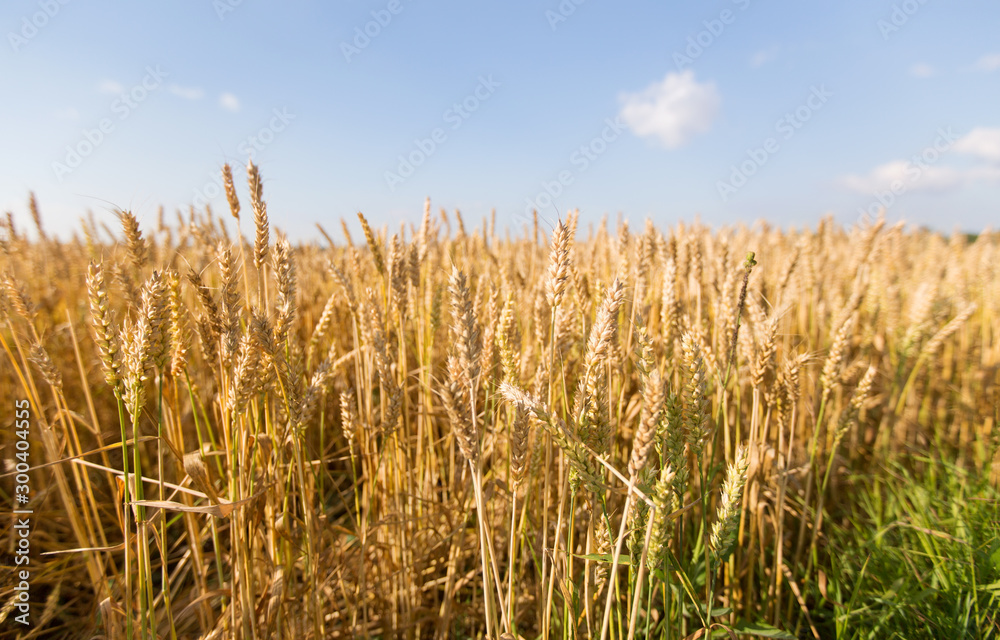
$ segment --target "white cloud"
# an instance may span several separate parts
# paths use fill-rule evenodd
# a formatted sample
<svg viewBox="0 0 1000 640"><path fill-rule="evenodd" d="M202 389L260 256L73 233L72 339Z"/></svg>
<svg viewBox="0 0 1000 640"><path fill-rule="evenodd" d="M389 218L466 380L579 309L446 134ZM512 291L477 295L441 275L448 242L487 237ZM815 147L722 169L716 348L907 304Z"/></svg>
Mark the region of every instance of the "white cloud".
<svg viewBox="0 0 1000 640"><path fill-rule="evenodd" d="M101 93L116 94L121 93L125 91L125 87L118 82L109 79L105 79L98 85L98 89Z"/></svg>
<svg viewBox="0 0 1000 640"><path fill-rule="evenodd" d="M980 166L968 170L966 174L970 181L1000 182L1000 167Z"/></svg>
<svg viewBox="0 0 1000 640"><path fill-rule="evenodd" d="M204 94L202 89L194 87L185 87L175 84L171 84L167 87L170 93L187 100L198 100L202 98Z"/></svg>
<svg viewBox="0 0 1000 640"><path fill-rule="evenodd" d="M74 121L79 119L79 113L77 109L73 107L69 107L57 110L53 114L56 119L63 120L69 120Z"/></svg>
<svg viewBox="0 0 1000 640"><path fill-rule="evenodd" d="M977 127L956 142L953 148L957 151L975 156L988 161L1000 163L1000 128Z"/></svg>
<svg viewBox="0 0 1000 640"><path fill-rule="evenodd" d="M779 49L777 45L770 48L758 51L751 57L750 66L754 68L758 68L769 62L773 61L777 58Z"/></svg>
<svg viewBox="0 0 1000 640"><path fill-rule="evenodd" d="M622 105L620 116L638 137L653 138L667 148L675 148L683 145L696 135L709 130L719 110L720 98L713 82L699 83L695 80L693 71L687 70L680 73L669 72L662 81L655 82L639 93L626 93L621 96Z"/></svg>
<svg viewBox="0 0 1000 640"><path fill-rule="evenodd" d="M935 72L934 68L927 64L923 63L916 63L909 68L909 74L914 77L919 78L927 78L933 76Z"/></svg>
<svg viewBox="0 0 1000 640"><path fill-rule="evenodd" d="M968 182L971 176L954 168L931 165L920 166L906 160L896 160L875 167L865 175L849 175L841 178L841 184L850 190L865 194L894 189L894 185L901 185L908 191L942 192L954 189Z"/></svg>
<svg viewBox="0 0 1000 640"><path fill-rule="evenodd" d="M976 68L980 70L988 72L1000 69L1000 53L994 53L982 56L976 63Z"/></svg>
<svg viewBox="0 0 1000 640"><path fill-rule="evenodd" d="M219 105L224 109L234 112L238 112L241 108L241 104L238 98L232 93L224 92L219 99Z"/></svg>

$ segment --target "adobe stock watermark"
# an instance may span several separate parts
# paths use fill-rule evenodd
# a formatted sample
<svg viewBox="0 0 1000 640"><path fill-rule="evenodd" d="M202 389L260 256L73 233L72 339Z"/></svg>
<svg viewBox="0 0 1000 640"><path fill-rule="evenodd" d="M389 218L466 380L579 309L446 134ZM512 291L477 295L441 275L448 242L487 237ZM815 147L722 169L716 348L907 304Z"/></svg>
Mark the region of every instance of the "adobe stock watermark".
<svg viewBox="0 0 1000 640"><path fill-rule="evenodd" d="M127 91L122 93L112 101L109 108L114 117L104 117L98 122L96 127L82 130L80 139L76 143L67 145L63 160L52 162L52 170L58 182L62 183L66 177L82 165L84 161L98 149L116 129L118 123L125 121L148 97L162 86L164 77L170 75L158 65L154 67L147 66L142 80Z"/></svg>
<svg viewBox="0 0 1000 640"><path fill-rule="evenodd" d="M687 38L686 45L682 51L675 51L672 57L677 70L682 71L692 66L695 61L721 37L728 27L736 22L739 14L733 10L728 8L720 11L716 17L704 20L702 24L704 28ZM736 5L742 13L751 5L751 0L731 0L732 4Z"/></svg>
<svg viewBox="0 0 1000 640"><path fill-rule="evenodd" d="M561 0L554 10L550 9L545 11L545 17L552 31L556 31L558 25L567 21L576 11L578 7L586 2L586 0Z"/></svg>
<svg viewBox="0 0 1000 640"><path fill-rule="evenodd" d="M353 40L340 42L340 49L347 63L348 63L370 45L372 41L380 35L383 29L391 23L396 15L400 14L405 7L402 0L390 0L383 9L374 10L370 12L372 19L361 26L355 27Z"/></svg>
<svg viewBox="0 0 1000 640"><path fill-rule="evenodd" d="M288 126L297 116L286 107L272 109L272 116L267 124L254 133L248 136L237 145L237 153L242 157L252 158L255 152L261 152L275 140L280 133L286 130ZM209 173L208 180L200 189L196 189L191 204L197 209L203 209L215 199L224 194L224 186L220 170Z"/></svg>
<svg viewBox="0 0 1000 640"><path fill-rule="evenodd" d="M589 169L628 128L619 116L604 119L605 125L599 134L586 143L581 145L570 154L568 160L571 166L558 172L553 180L541 181L541 189L534 197L525 198L524 220L517 216L516 221L532 220L533 212L547 209L554 205L554 199L562 195L566 188L573 184L577 178Z"/></svg>
<svg viewBox="0 0 1000 640"><path fill-rule="evenodd" d="M16 54L43 30L70 0L38 0L37 4L39 10L22 17L19 31L9 31L7 35L12 50Z"/></svg>
<svg viewBox="0 0 1000 640"><path fill-rule="evenodd" d="M398 155L395 171L385 171L384 179L390 191L394 192L399 185L403 183L415 173L416 169L423 165L448 139L448 132L445 127L436 127L424 138L414 138L413 149L407 153ZM483 103L490 99L501 83L495 80L492 75L478 77L479 82L472 92L446 109L441 118L451 131L457 131L473 114L479 110Z"/></svg>
<svg viewBox="0 0 1000 640"><path fill-rule="evenodd" d="M15 446L11 447L15 461L8 462L15 472L14 503L12 513L14 523L11 530L12 544L14 551L14 565L19 569L10 571L11 582L18 581L11 598L12 608L16 608L20 614L14 616L14 620L25 627L30 624L31 605L30 601L31 585L31 561L30 548L31 516L34 510L28 508L31 492L29 474L31 470L30 457L30 442L29 438L31 425L30 403L27 399L15 400L14 440Z"/></svg>
<svg viewBox="0 0 1000 640"><path fill-rule="evenodd" d="M888 41L891 35L899 31L929 0L905 0L893 4L891 12L887 18L879 19L876 24L881 34L884 41Z"/></svg>
<svg viewBox="0 0 1000 640"><path fill-rule="evenodd" d="M728 180L717 180L716 186L720 199L725 202L740 189L768 162L769 158L781 150L781 144L778 137L773 136L765 139L759 147L746 149L746 159L737 164L731 165L731 172ZM834 94L826 88L824 84L810 86L810 95L803 103L777 120L773 128L783 141L787 141L794 137L801 128L812 118L814 114L822 109Z"/></svg>
<svg viewBox="0 0 1000 640"><path fill-rule="evenodd" d="M220 21L225 20L227 14L231 13L245 1L243 0L213 0L212 5Z"/></svg>
<svg viewBox="0 0 1000 640"><path fill-rule="evenodd" d="M876 189L873 193L873 199L867 206L858 208L859 218L870 220L877 218L881 211L890 209L896 202L898 198L919 184L921 180L934 164L958 141L961 136L953 132L951 127L939 128L934 142L912 156L902 170L902 176L890 182L885 190Z"/></svg>

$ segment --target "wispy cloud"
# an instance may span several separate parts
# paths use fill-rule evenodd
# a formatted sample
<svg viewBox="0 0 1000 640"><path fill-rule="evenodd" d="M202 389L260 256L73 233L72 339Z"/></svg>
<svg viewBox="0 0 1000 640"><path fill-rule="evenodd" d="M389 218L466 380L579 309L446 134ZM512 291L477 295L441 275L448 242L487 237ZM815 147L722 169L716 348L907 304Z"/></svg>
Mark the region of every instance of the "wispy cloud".
<svg viewBox="0 0 1000 640"><path fill-rule="evenodd" d="M977 127L957 141L954 146L955 151L969 154L993 163L1000 163L1000 128Z"/></svg>
<svg viewBox="0 0 1000 640"><path fill-rule="evenodd" d="M116 81L108 79L105 79L100 82L97 88L101 93L116 94L124 92L125 88L122 84Z"/></svg>
<svg viewBox="0 0 1000 640"><path fill-rule="evenodd" d="M65 108L56 110L53 115L57 119L74 121L79 120L79 113L77 109L73 107L67 107Z"/></svg>
<svg viewBox="0 0 1000 640"><path fill-rule="evenodd" d="M942 192L951 191L979 182L1000 182L1000 128L979 127L956 139L953 143L926 148L922 154L916 155L910 160L895 160L879 165L862 175L848 175L840 178L839 183L848 190L867 194L890 191L898 194L903 191L918 192ZM981 161L987 161L959 167L938 164L940 158L943 162L949 149L956 153L972 156Z"/></svg>
<svg viewBox="0 0 1000 640"><path fill-rule="evenodd" d="M778 58L779 47L776 45L766 49L760 50L754 53L750 60L750 66L754 68L758 68Z"/></svg>
<svg viewBox="0 0 1000 640"><path fill-rule="evenodd" d="M238 112L241 108L241 104L238 98L232 93L225 92L220 95L219 104L223 109L234 112Z"/></svg>
<svg viewBox="0 0 1000 640"><path fill-rule="evenodd" d="M721 99L713 82L700 83L695 80L693 71L687 70L680 73L669 72L662 81L654 82L641 92L622 94L620 117L638 137L654 139L667 148L675 148L685 144L696 135L709 131L718 112Z"/></svg>
<svg viewBox="0 0 1000 640"><path fill-rule="evenodd" d="M935 69L927 63L915 63L909 69L909 75L918 78L927 78L935 75Z"/></svg>
<svg viewBox="0 0 1000 640"><path fill-rule="evenodd" d="M908 192L941 192L953 190L967 182L969 177L964 172L954 168L939 166L919 166L907 160L895 160L877 166L864 175L849 175L841 178L840 183L849 190L864 194L893 189L894 185L905 185Z"/></svg>
<svg viewBox="0 0 1000 640"><path fill-rule="evenodd" d="M202 98L205 92L201 89L196 87L186 87L175 84L170 84L168 87L168 91L172 94L187 100L198 100Z"/></svg>
<svg viewBox="0 0 1000 640"><path fill-rule="evenodd" d="M991 53L983 56L977 60L975 67L979 70L987 72L995 71L995 70L1000 69L1000 53Z"/></svg>

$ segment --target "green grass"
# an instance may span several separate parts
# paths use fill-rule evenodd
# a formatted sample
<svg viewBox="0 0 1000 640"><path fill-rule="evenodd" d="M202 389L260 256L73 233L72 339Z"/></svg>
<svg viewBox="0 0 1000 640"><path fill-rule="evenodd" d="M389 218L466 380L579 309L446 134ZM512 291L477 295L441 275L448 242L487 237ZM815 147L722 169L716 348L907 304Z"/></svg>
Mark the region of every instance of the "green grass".
<svg viewBox="0 0 1000 640"><path fill-rule="evenodd" d="M877 477L853 477L849 490L856 494L849 511L829 531L830 572L824 595L817 584L818 612L827 612L824 636L842 639L922 639L947 640L1000 638L1000 494L985 475L975 475L944 459L915 456L903 463L895 463L879 471Z"/></svg>

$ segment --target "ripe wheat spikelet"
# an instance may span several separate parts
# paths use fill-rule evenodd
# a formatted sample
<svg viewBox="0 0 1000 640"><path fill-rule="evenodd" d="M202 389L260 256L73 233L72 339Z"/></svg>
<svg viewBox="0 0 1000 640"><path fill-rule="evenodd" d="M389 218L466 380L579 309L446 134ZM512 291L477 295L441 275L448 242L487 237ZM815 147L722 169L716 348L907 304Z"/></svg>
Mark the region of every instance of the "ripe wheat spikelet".
<svg viewBox="0 0 1000 640"><path fill-rule="evenodd" d="M830 543L840 515L856 509L857 480L929 448L971 471L990 473L1000 361L1000 280L994 276L1000 233L949 236L876 223L845 229L828 218L812 229L786 230L764 224L711 229L701 224L591 226L577 211L551 222L537 212L521 231L467 224L460 213L433 215L429 198L413 227L375 229L359 214L365 244L325 242L294 241L272 225L259 169L249 162L245 184L223 168L227 216L192 209L144 228L140 216L124 211L115 230L85 217L80 240L46 233L38 200L29 198L23 226L10 214L0 223L0 404L28 399L33 411L32 469L62 506L41 502L36 543L45 551L77 550L82 562L65 564L65 554L39 554L37 579L52 595L56 620L92 620L89 635L208 637L324 637L601 635L600 601L610 590L616 638L632 620L697 634L710 608L714 621L762 620L787 630L809 622L799 603L820 602L819 573L832 580ZM629 567L612 570L611 558L626 544ZM240 212L250 207L255 229L239 230ZM14 452L12 435L1 432L0 447Z"/></svg>

